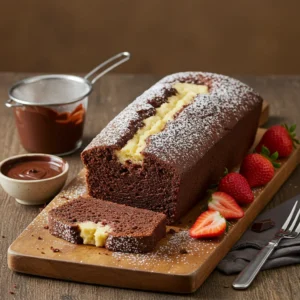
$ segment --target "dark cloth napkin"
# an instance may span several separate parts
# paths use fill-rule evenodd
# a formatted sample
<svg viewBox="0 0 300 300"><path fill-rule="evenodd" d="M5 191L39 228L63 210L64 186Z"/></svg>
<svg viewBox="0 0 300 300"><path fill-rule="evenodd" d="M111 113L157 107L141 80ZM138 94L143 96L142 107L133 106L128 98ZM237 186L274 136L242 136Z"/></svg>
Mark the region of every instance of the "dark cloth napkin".
<svg viewBox="0 0 300 300"><path fill-rule="evenodd" d="M280 229L287 218L296 200L299 200L297 207L298 209L300 206L300 195L298 195L293 198L266 212L258 216L255 221L267 219L271 219L275 222L275 226L268 230L258 233L251 230L251 225L238 242L234 245L232 249L218 265L217 269L222 272L229 275L231 274L238 273L245 268L245 267L254 257L274 236L276 232ZM263 269L268 269L300 263L300 237L293 239L285 239L281 241L279 245L272 254L264 265Z"/></svg>

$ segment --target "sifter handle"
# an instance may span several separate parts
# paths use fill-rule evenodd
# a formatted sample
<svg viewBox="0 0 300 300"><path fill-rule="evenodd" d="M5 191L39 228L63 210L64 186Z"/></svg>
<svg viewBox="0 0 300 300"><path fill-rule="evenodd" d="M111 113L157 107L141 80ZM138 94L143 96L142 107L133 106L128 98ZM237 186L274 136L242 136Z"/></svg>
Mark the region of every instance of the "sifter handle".
<svg viewBox="0 0 300 300"><path fill-rule="evenodd" d="M128 52L122 52L112 57L100 64L87 74L84 78L91 81L92 85L93 84L101 77L107 73L121 64L125 62L130 59L130 53ZM92 76L102 68L112 62L117 60L117 62L105 69L100 73L96 76L94 78L90 79L88 78Z"/></svg>
<svg viewBox="0 0 300 300"><path fill-rule="evenodd" d="M10 99L5 102L5 106L9 108L16 107L20 107L24 105L17 103L16 103L12 100Z"/></svg>

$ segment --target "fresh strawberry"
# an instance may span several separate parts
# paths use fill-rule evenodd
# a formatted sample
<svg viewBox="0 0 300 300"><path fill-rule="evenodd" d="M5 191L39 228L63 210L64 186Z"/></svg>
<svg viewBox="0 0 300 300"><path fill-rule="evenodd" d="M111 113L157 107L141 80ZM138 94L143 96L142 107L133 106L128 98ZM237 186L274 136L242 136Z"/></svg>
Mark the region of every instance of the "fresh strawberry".
<svg viewBox="0 0 300 300"><path fill-rule="evenodd" d="M274 167L277 168L281 165L275 161L278 157L278 153L276 152L271 155L269 150L263 146L262 149L262 154L254 153L247 155L243 161L241 167L240 172L247 180L250 186L250 187L254 187L261 186L266 184L273 178L274 174Z"/></svg>
<svg viewBox="0 0 300 300"><path fill-rule="evenodd" d="M234 198L224 192L216 192L211 195L210 201L209 199L208 204L208 206L209 210L218 211L219 211L222 216L226 219L238 219L243 217L244 216L244 212L234 199Z"/></svg>
<svg viewBox="0 0 300 300"><path fill-rule="evenodd" d="M238 173L230 173L226 175L220 180L219 187L219 191L225 192L226 193L233 197L239 204L247 204L251 203L254 199L254 196L248 182L245 177Z"/></svg>
<svg viewBox="0 0 300 300"><path fill-rule="evenodd" d="M194 238L210 238L217 237L221 235L225 232L226 228L226 221L224 217L217 211L213 211L209 210L201 214L196 221L189 231L190 236Z"/></svg>
<svg viewBox="0 0 300 300"><path fill-rule="evenodd" d="M276 125L269 128L265 133L256 148L256 152L260 153L263 146L267 147L271 153L278 152L279 157L285 157L289 156L292 152L296 144L299 144L299 142L296 138L296 132L295 134L296 124L289 127L285 124L283 125Z"/></svg>

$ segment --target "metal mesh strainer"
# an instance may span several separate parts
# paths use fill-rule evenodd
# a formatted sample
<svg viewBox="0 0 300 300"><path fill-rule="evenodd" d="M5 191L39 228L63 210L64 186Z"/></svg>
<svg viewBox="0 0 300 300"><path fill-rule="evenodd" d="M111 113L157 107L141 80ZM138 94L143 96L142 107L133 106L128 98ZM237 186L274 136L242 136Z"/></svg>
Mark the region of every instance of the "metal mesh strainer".
<svg viewBox="0 0 300 300"><path fill-rule="evenodd" d="M6 103L6 107L13 107L26 105L35 106L49 106L74 103L88 96L92 91L93 85L100 77L129 59L131 55L127 52L122 52L112 57L99 65L85 76L84 78L79 76L55 74L38 76L27 78L16 83L9 90L9 99ZM93 78L89 78L95 75L100 69L115 61L117 61Z"/></svg>
<svg viewBox="0 0 300 300"><path fill-rule="evenodd" d="M61 75L57 74L36 76L24 79L14 84L9 91L9 99L6 103L7 108L12 106L16 125L22 145L28 152L45 153L49 153L59 155L67 155L77 150L81 145L88 104L88 96L92 91L94 83L102 76L108 72L129 59L131 55L127 52L122 52L112 57L99 65L84 77L69 75Z"/></svg>

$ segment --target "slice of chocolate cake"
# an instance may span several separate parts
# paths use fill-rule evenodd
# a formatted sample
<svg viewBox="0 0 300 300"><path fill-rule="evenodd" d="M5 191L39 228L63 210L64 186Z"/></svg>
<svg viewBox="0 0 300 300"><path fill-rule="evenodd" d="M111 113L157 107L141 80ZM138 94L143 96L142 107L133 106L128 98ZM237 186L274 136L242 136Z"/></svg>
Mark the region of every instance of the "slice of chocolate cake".
<svg viewBox="0 0 300 300"><path fill-rule="evenodd" d="M104 247L112 251L126 252L131 253L142 253L152 251L159 240L165 236L166 232L166 215L143 209L135 208L89 197L79 197L79 198L51 210L48 215L49 229L50 233L56 236L76 244L90 244L100 247Z"/></svg>

